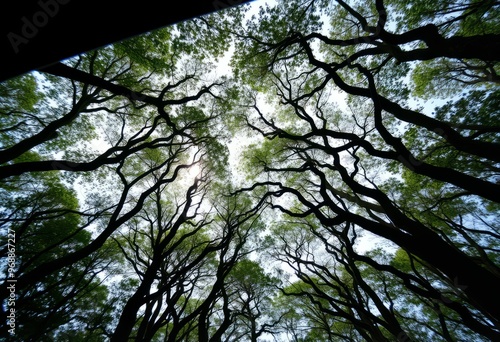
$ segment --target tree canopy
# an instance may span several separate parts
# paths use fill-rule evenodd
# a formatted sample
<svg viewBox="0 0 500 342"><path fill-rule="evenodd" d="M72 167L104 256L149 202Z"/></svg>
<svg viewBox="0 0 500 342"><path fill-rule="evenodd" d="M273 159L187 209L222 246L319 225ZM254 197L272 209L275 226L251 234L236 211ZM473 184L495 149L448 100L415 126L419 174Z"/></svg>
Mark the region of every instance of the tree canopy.
<svg viewBox="0 0 500 342"><path fill-rule="evenodd" d="M80 55L0 83L0 246L2 253L0 333L5 340L46 341L492 341L500 339L500 128L500 54L500 3L486 0L428 2L333 0L257 1L166 27Z"/></svg>

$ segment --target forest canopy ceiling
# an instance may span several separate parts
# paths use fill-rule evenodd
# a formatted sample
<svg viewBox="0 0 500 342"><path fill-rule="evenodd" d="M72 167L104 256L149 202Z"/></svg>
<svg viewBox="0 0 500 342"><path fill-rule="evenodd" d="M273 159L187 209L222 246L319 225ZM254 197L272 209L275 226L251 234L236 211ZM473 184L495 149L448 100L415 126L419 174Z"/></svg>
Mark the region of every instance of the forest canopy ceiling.
<svg viewBox="0 0 500 342"><path fill-rule="evenodd" d="M2 261L2 337L7 340L38 341L488 341L500 339L500 260L499 256L500 148L500 92L499 85L500 4L494 1L414 1L411 6L400 0L351 1L297 0L239 6L154 31L80 55L0 83L0 214Z"/></svg>

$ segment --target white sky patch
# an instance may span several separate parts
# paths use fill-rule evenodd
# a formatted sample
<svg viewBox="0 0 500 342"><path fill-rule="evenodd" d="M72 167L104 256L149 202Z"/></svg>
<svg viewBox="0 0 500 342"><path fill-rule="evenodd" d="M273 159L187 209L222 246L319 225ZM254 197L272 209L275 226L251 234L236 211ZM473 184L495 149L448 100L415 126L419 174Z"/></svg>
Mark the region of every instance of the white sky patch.
<svg viewBox="0 0 500 342"><path fill-rule="evenodd" d="M186 174L186 178L189 180L193 180L196 178L200 178L202 175L202 167L199 162L195 164L191 165L187 170Z"/></svg>

